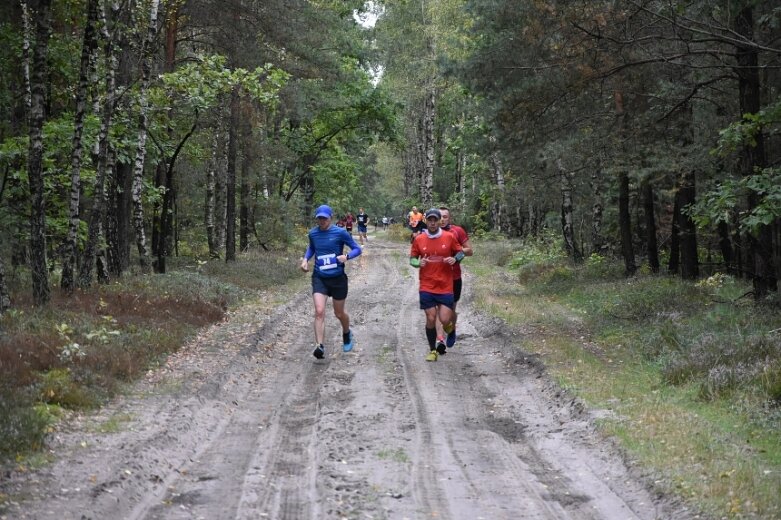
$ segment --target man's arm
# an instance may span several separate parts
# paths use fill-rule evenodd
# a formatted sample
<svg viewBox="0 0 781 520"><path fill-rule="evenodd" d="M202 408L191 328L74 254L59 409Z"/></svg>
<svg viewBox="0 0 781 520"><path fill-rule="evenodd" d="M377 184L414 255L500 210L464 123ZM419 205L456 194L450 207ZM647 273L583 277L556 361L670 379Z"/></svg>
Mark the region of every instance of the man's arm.
<svg viewBox="0 0 781 520"><path fill-rule="evenodd" d="M462 249L466 257L467 256L473 256L473 250L470 243L468 238L463 242L461 243Z"/></svg>
<svg viewBox="0 0 781 520"><path fill-rule="evenodd" d="M444 258L444 261L451 266L462 261L465 256L463 249L459 241L454 234L448 234L451 239L451 252L452 256Z"/></svg>
<svg viewBox="0 0 781 520"><path fill-rule="evenodd" d="M351 235L345 231L344 233L345 237L345 245L351 248L348 253L344 255L343 254L344 258L343 262L354 258L362 254L362 250Z"/></svg>
<svg viewBox="0 0 781 520"><path fill-rule="evenodd" d="M414 240L410 248L409 259L409 264L414 267L418 269L421 265L420 260L420 253L417 248Z"/></svg>
<svg viewBox="0 0 781 520"><path fill-rule="evenodd" d="M300 269L305 272L309 271L308 270L308 263L309 259L313 256L314 252L311 241L311 236L310 238L310 242L302 258L301 257Z"/></svg>

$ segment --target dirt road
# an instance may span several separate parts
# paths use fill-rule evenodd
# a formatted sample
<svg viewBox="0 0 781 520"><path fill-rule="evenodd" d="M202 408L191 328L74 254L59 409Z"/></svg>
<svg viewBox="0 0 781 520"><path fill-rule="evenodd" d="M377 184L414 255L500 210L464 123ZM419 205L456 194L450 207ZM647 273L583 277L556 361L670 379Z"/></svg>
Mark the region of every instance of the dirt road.
<svg viewBox="0 0 781 520"><path fill-rule="evenodd" d="M362 257L349 263L350 291L348 303L357 345L352 353L341 353L340 330L328 304L326 360L318 361L312 356L312 299L308 288L270 312L249 306L204 333L135 388L134 392L94 415L70 422L66 430L58 432L53 447L56 462L42 470L4 477L0 490L14 500L0 518L73 519L488 519L633 519L686 518L686 512L653 495L591 427L592 414L554 387L520 349L531 338L509 332L499 323L480 316L472 307L468 272L459 317L459 340L453 349L436 363L427 362L422 313L417 306L417 274L406 262L407 246L372 239Z"/></svg>

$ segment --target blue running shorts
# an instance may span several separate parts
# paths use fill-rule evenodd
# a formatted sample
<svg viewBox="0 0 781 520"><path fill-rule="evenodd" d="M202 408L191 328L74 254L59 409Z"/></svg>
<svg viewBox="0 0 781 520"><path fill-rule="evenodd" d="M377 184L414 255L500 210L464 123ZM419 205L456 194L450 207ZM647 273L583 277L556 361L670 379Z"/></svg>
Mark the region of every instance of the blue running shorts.
<svg viewBox="0 0 781 520"><path fill-rule="evenodd" d="M420 308L424 310L440 305L444 305L451 309L454 307L454 296L452 293L444 294L438 294L422 291L419 292L420 304Z"/></svg>

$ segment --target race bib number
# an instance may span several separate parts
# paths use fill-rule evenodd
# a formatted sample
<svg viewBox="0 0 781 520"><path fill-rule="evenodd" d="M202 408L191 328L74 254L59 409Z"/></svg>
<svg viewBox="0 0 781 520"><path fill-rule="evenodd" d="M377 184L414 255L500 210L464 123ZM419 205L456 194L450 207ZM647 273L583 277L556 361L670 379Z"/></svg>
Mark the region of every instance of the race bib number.
<svg viewBox="0 0 781 520"><path fill-rule="evenodd" d="M318 268L322 271L326 271L332 269L338 268L338 262L336 258L337 254L329 254L327 255L316 256L316 264Z"/></svg>

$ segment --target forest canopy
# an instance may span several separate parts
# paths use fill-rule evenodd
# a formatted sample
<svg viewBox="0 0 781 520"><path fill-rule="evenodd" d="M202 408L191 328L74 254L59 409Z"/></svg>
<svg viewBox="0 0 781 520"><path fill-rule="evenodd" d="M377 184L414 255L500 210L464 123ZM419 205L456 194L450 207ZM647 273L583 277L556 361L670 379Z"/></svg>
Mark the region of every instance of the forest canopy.
<svg viewBox="0 0 781 520"><path fill-rule="evenodd" d="M524 238L556 233L573 263L593 255L619 257L629 276L642 266L692 279L717 270L751 280L756 299L777 292L781 258L779 158L781 11L774 2L723 0L718 2L441 0L334 1L280 0L17 0L0 5L0 222L0 313L11 305L4 277L8 268L29 271L34 302L46 305L53 283L66 293L117 277L130 269L165 273L168 257L185 253L229 261L250 248L275 249L289 243L296 224L310 224L312 208L326 200L341 214L364 206L370 215L403 218L411 206L450 205L458 222L477 235Z"/></svg>

